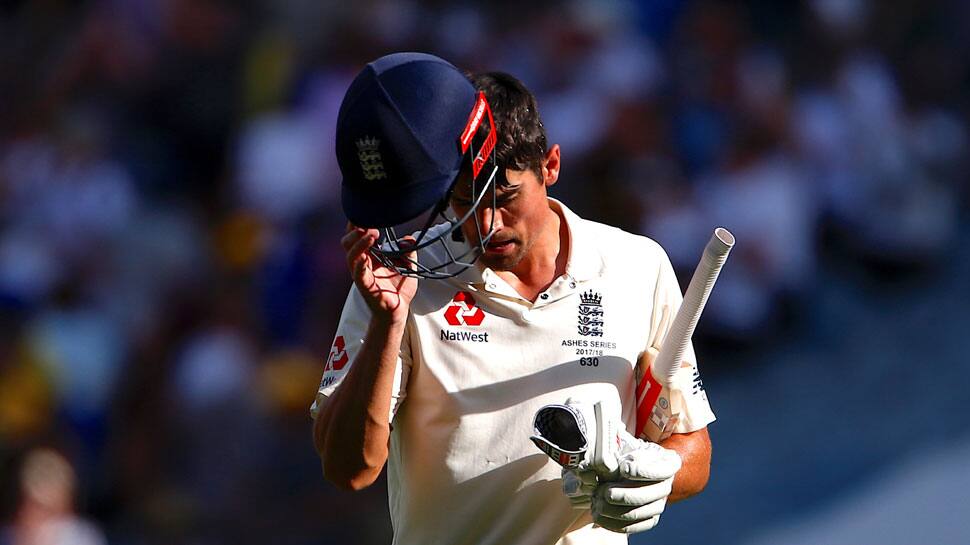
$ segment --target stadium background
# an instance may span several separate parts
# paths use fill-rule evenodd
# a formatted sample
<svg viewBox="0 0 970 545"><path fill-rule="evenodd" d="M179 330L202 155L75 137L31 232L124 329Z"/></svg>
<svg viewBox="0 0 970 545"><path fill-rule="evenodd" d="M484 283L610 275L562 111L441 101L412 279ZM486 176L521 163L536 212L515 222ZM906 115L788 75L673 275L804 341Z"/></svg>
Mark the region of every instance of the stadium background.
<svg viewBox="0 0 970 545"><path fill-rule="evenodd" d="M553 194L581 213L662 242L680 271L688 275L713 225L729 226L740 241L702 321L697 353L715 412L713 478L704 495L669 509L659 528L632 543L966 543L970 453L968 334L970 283L967 165L970 68L970 3L903 0L556 2L431 2L363 0L357 2L185 0L0 1L0 464L0 544L25 527L22 467L37 448L54 448L75 468L78 525L67 543L155 544L276 543L282 544L389 543L384 485L351 495L324 483L311 443L307 408L321 373L349 281L338 240L345 222L339 206L339 177L332 151L335 115L345 88L363 62L395 50L429 50L467 69L513 72L535 91L551 141L563 145L563 175ZM33 474L52 489L70 490L69 472Z"/></svg>

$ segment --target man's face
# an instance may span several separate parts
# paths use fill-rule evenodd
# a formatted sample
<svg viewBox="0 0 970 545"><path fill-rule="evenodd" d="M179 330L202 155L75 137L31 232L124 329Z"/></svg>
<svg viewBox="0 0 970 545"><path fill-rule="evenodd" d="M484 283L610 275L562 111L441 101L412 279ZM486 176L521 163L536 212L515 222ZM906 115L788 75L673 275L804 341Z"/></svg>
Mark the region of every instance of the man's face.
<svg viewBox="0 0 970 545"><path fill-rule="evenodd" d="M498 175L494 186L496 207L492 208L492 189L487 190L476 212L482 235L486 235L491 224L494 234L485 246L485 250L480 259L483 264L494 270L512 270L527 256L535 243L535 239L548 213L547 191L544 184L532 170L510 170L506 169L505 176ZM451 206L457 216L462 217L471 208L474 198L469 180L459 180L452 195ZM468 243L475 246L481 238L473 216L460 227Z"/></svg>

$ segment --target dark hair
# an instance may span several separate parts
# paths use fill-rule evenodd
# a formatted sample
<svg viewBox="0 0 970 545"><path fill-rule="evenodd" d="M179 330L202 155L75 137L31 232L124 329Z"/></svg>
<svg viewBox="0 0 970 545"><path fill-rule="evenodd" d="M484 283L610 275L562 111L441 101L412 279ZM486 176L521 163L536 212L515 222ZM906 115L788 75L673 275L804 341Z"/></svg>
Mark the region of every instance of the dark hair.
<svg viewBox="0 0 970 545"><path fill-rule="evenodd" d="M517 78L502 72L487 72L469 75L469 79L477 89L484 92L492 110L497 132L496 157L498 164L505 168L516 170L532 170L541 178L542 161L547 151L547 140L545 130L540 118L535 97Z"/></svg>

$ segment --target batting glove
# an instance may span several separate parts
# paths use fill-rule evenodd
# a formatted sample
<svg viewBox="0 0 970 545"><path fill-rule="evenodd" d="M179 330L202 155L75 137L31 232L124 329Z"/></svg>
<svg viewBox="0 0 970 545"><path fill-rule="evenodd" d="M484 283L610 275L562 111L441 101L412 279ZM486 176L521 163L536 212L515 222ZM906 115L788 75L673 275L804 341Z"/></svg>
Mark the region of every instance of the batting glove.
<svg viewBox="0 0 970 545"><path fill-rule="evenodd" d="M580 470L563 467L561 472L562 476L562 485L563 493L566 495L574 509L585 510L591 509L592 505L592 497L599 482L595 471L591 470Z"/></svg>
<svg viewBox="0 0 970 545"><path fill-rule="evenodd" d="M592 404L568 399L565 404L550 404L539 409L534 418L533 434L530 438L534 444L563 467L580 471L594 470L599 474L609 474L617 469L616 453L619 440L618 432L623 427L618 418L608 418L603 415L603 406L599 402Z"/></svg>
<svg viewBox="0 0 970 545"><path fill-rule="evenodd" d="M632 449L620 454L616 479L599 484L593 492L591 510L594 523L611 531L629 534L650 530L658 523L672 489L674 476L681 466L681 458L676 452L651 442L637 440L639 445Z"/></svg>
<svg viewBox="0 0 970 545"><path fill-rule="evenodd" d="M678 453L653 443L637 439L628 433L617 415L606 415L601 403L590 404L569 399L564 405L554 404L543 407L536 413L532 441L562 467L563 491L574 507L580 509L591 508L596 524L616 532L633 533L647 530L655 526L670 494L673 477L682 465Z"/></svg>
<svg viewBox="0 0 970 545"><path fill-rule="evenodd" d="M600 403L592 404L568 399L565 404L553 404L542 407L535 415L533 434L530 438L541 450L562 466L562 489L575 509L591 509L592 495L598 483L597 473L607 474L617 469L613 449L603 444L603 439L616 435L616 430L609 427L615 420L602 418L602 407Z"/></svg>

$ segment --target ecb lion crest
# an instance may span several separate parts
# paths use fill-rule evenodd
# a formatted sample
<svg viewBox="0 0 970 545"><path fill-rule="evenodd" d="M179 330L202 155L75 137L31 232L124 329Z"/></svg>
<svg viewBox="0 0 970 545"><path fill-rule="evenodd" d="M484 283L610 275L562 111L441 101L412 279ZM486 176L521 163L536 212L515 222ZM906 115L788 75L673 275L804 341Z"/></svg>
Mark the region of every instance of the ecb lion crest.
<svg viewBox="0 0 970 545"><path fill-rule="evenodd" d="M580 294L580 304L578 308L578 334L585 336L603 337L604 318L604 311L602 305L602 295L591 290Z"/></svg>
<svg viewBox="0 0 970 545"><path fill-rule="evenodd" d="M379 148L380 141L372 137L366 137L356 142L358 150L358 156L363 174L366 180L373 181L387 178L381 154Z"/></svg>

